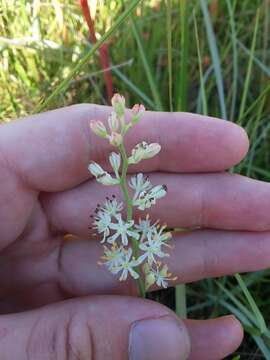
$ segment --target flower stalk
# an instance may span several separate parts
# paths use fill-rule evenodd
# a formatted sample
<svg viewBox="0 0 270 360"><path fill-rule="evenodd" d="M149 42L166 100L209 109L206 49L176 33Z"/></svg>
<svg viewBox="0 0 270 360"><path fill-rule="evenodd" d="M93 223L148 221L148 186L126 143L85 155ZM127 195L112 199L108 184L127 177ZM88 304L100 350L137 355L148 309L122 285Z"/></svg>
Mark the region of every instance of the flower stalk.
<svg viewBox="0 0 270 360"><path fill-rule="evenodd" d="M127 221L133 220L132 219L132 215L133 209L132 200L130 199L127 184L128 159L125 148L124 143L122 143L119 147L120 155L121 153L122 165L122 170L120 182L120 186L126 203L127 209ZM145 298L146 293L144 284L140 276L137 280L138 289L139 291L140 297ZM132 238L131 240L132 244L133 252L135 258L138 258L139 250L138 244L136 239ZM138 267L134 269L139 273L140 273L140 269Z"/></svg>
<svg viewBox="0 0 270 360"><path fill-rule="evenodd" d="M143 160L151 158L158 154L161 149L160 145L156 143L148 144L144 141L136 145L129 157L126 151L124 141L126 133L136 125L145 111L143 105L135 105L131 112L131 121L127 123L125 117L125 100L123 96L115 94L112 99L113 111L108 120L109 131L101 121L91 120L90 125L93 132L100 137L108 140L112 146L118 148L119 153L111 152L109 159L115 176L104 170L96 163L89 164L89 170L99 183L108 186L118 185L122 191L126 209L126 216L123 220L122 211L124 207L122 203L117 201L114 195L112 199L107 198L103 206L98 205L95 212L93 225L98 234L102 237L101 242L105 244L101 264L105 265L114 275L118 275L120 281L124 281L131 277L136 280L139 294L142 298L146 296L146 292L151 286L168 287L168 281L176 280L168 270L168 265L161 261L170 255L163 249L172 247L167 243L172 237L171 233L166 230L166 225L160 226L158 221L152 224L148 214L144 219L140 218L138 224L133 217L133 207L142 212L156 204L156 201L166 195L167 189L166 185L159 185L153 186L148 178L141 173L133 175L128 182L128 169L130 165L136 164ZM134 196L129 196L132 191ZM121 175L118 174L121 167Z"/></svg>

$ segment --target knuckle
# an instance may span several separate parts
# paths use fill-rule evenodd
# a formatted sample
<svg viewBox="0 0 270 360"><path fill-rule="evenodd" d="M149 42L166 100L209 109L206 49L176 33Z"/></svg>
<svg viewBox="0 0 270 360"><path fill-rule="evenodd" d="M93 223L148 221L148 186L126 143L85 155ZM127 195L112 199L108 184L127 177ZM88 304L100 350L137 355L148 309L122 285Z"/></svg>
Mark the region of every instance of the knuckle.
<svg viewBox="0 0 270 360"><path fill-rule="evenodd" d="M56 317L52 321L48 321L45 316L40 317L31 330L26 349L27 360L34 360L38 359L47 360L93 360L92 351L92 333L88 322L75 315L73 316L69 316L60 319Z"/></svg>
<svg viewBox="0 0 270 360"><path fill-rule="evenodd" d="M211 250L209 247L210 245L206 238L204 242L203 263L203 273L205 277L215 277L219 275L221 267L221 259L220 254L216 251L214 246L211 247Z"/></svg>

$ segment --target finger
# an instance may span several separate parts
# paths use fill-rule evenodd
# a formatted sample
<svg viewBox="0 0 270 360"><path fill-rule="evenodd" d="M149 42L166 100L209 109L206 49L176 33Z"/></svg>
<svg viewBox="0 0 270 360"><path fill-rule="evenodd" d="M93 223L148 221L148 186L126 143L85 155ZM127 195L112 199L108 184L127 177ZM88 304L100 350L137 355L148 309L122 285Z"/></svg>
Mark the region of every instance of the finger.
<svg viewBox="0 0 270 360"><path fill-rule="evenodd" d="M238 175L225 173L211 174L160 174L150 174L150 179L153 184L166 184L168 191L167 195L162 199L158 200L158 205L151 208L149 212L151 220L159 219L170 227L200 227L233 230L266 231L270 229L269 213L270 209L270 187L269 183L254 180ZM121 191L108 188L104 194L104 187L94 181L89 181L67 192L45 194L42 198L43 208L52 227L57 231L65 233L70 233L82 236L86 236L90 234L88 227L92 225L89 216L94 213L96 205L104 202L106 196L116 194L117 198L122 199ZM135 214L137 218L146 216L146 212L137 211Z"/></svg>
<svg viewBox="0 0 270 360"><path fill-rule="evenodd" d="M2 265L2 274L9 274L9 277L1 276L1 289L5 294L25 291L28 295L27 302L31 302L34 294L29 290L44 284L54 284L54 288L48 293L47 288L38 290L42 297L35 300L35 305L47 303L68 297L81 296L92 294L137 294L137 288L134 280L120 282L117 276L110 273L106 267L97 264L103 252L102 245L94 241L80 240L70 240L63 242L41 262L34 261L30 259L14 262L7 259ZM169 251L170 257L165 259L170 271L178 278L176 282L169 283L173 286L177 283L188 283L206 278L217 277L237 273L261 270L270 267L270 232L239 232L198 230L189 233L173 234L173 249Z"/></svg>
<svg viewBox="0 0 270 360"><path fill-rule="evenodd" d="M242 338L242 333L239 323L233 318L205 321L185 321L185 324L166 308L159 304L144 300L132 298L111 297L95 297L69 301L37 310L19 314L2 316L0 328L1 341L0 346L1 356L6 359L19 359L39 358L40 354L46 359L53 357L62 359L83 358L90 360L122 359L139 360L174 360L191 358L203 360L220 359L232 352L239 344ZM190 344L190 339L195 341Z"/></svg>
<svg viewBox="0 0 270 360"><path fill-rule="evenodd" d="M0 345L1 357L5 359L39 359L41 354L44 359L58 358L64 360L70 359L105 360L123 360L128 358L132 360L162 360L187 359L190 349L189 336L185 325L168 309L159 304L134 298L110 297L94 297L75 301L69 301L57 304L34 311L1 317L0 328L1 341Z"/></svg>
<svg viewBox="0 0 270 360"><path fill-rule="evenodd" d="M54 191L67 189L90 177L87 168L90 160L104 162L108 154L112 149L107 142L90 133L89 120L94 118L106 120L111 109L107 107L92 105L77 105L29 117L23 120L0 126L0 137L1 151L5 161L3 165L8 167L18 175L25 185L31 188L46 191ZM143 169L149 171L157 170L174 171L211 171L222 170L231 166L240 161L247 151L248 143L247 137L243 129L229 122L198 115L183 113L165 113L147 112L140 123L135 127L130 136L128 135L127 142L130 148L143 140L161 143L162 150L159 157L150 161L144 162Z"/></svg>
<svg viewBox="0 0 270 360"><path fill-rule="evenodd" d="M173 249L169 251L170 257L166 258L169 269L177 279L177 283L187 283L203 279L233 274L239 272L247 272L261 270L269 267L270 263L270 232L253 233L251 232L239 232L198 230L186 233L174 234L172 243ZM119 282L117 276L111 274L105 266L97 265L97 259L99 259L103 250L101 244L92 241L88 241L71 240L63 244L58 262L59 267L54 279L66 293L72 296L78 296L90 294L115 293L113 294L121 293L132 294L136 293L136 286L134 281L126 282ZM53 268L52 259L44 268Z"/></svg>
<svg viewBox="0 0 270 360"><path fill-rule="evenodd" d="M237 320L232 316L225 316L221 318L209 320L207 322L207 330L205 321L188 320L186 324L188 328L191 340L191 352L188 360L212 360L223 359L235 351L239 346L243 337L243 330L238 320ZM209 347L209 343L218 344L218 346L211 346L210 354L208 351ZM205 342L205 336L209 339Z"/></svg>

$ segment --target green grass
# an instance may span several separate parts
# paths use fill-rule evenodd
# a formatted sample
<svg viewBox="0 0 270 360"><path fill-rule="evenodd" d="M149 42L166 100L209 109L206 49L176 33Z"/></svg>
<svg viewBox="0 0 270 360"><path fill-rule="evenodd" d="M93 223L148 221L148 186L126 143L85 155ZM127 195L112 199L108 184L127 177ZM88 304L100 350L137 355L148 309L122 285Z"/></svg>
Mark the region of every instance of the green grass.
<svg viewBox="0 0 270 360"><path fill-rule="evenodd" d="M124 93L129 103L142 102L151 110L170 110L197 112L230 120L240 124L245 127L251 139L250 152L244 161L232 170L257 179L270 181L270 110L270 49L269 45L270 15L270 5L268 0L241 1L237 0L208 1L204 0L140 0L124 1L120 0L97 2L96 30L99 35L99 42L91 47L87 41L88 31L77 2L65 0L46 1L2 0L0 14L0 121L9 121L14 118L46 109L83 102L107 103L102 71L100 69L97 49L105 40L110 42L110 56L114 87L118 91ZM207 318L232 312L243 322L247 337L236 355L252 359L259 355L270 360L270 334L266 323L270 316L270 274L268 270L235 277L226 277L216 280L206 280L193 284L153 295L157 299L175 308L175 298L177 313L184 312L181 304L185 303L184 293L187 293L187 315L195 318Z"/></svg>

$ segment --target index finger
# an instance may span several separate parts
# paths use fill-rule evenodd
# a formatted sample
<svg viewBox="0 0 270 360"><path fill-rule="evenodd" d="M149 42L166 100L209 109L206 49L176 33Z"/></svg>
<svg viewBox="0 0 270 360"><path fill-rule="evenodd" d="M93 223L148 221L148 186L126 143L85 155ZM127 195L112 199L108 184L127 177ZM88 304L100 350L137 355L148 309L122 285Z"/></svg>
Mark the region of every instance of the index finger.
<svg viewBox="0 0 270 360"><path fill-rule="evenodd" d="M110 107L86 104L80 104L29 117L0 127L0 137L1 151L10 166L29 187L42 191L58 191L67 189L80 183L90 177L87 167L91 160L98 162L106 168L107 154L114 149L105 141L92 134L89 128L89 119L99 119L105 122L111 110ZM246 153L248 146L248 140L245 131L233 123L209 117L187 113L166 113L149 111L127 136L127 147L129 151L136 144L142 141L157 142L161 144L162 150L156 158L144 162L131 168L135 171L201 172L221 171L234 165L240 161Z"/></svg>

